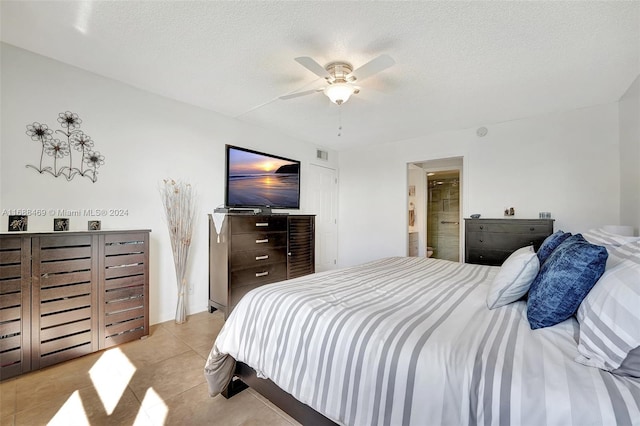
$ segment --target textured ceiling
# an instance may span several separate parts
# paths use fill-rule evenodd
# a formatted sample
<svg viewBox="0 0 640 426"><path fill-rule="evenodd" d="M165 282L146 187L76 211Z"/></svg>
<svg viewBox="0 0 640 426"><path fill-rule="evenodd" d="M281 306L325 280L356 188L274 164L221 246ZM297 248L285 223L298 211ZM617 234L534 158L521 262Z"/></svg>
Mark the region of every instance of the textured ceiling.
<svg viewBox="0 0 640 426"><path fill-rule="evenodd" d="M473 127L551 112L617 101L640 71L640 2L450 2L274 2L135 2L85 2L1 1L1 37L3 41L146 90L259 125L275 129L323 147L340 150L370 144L391 142L444 130ZM310 56L322 65L335 60L348 60L355 68L385 52L396 60L396 65L360 83L361 92L339 108L320 93L283 101L277 97L295 91L322 87L323 81L294 61L297 56ZM337 128L341 121L343 129L340 137Z"/></svg>

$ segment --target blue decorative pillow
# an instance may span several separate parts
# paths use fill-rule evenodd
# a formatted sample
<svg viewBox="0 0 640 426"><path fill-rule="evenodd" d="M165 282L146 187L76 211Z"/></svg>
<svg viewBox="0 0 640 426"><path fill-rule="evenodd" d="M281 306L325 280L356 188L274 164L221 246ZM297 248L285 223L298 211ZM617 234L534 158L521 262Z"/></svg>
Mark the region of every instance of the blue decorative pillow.
<svg viewBox="0 0 640 426"><path fill-rule="evenodd" d="M527 316L532 330L536 329L551 326L559 323L574 315L580 304L604 272L608 254L606 248L588 243L579 233L565 239L549 256L531 285L527 305Z"/></svg>
<svg viewBox="0 0 640 426"><path fill-rule="evenodd" d="M539 249L538 248L537 254L541 267L543 264L554 250L564 241L571 236L571 233L566 233L560 230L553 234L549 235L543 242Z"/></svg>

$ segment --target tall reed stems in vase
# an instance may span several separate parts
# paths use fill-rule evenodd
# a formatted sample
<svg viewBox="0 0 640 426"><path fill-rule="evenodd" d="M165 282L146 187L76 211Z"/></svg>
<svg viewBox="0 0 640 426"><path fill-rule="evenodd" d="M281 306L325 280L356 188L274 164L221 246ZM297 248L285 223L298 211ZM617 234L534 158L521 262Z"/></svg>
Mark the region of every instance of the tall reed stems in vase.
<svg viewBox="0 0 640 426"><path fill-rule="evenodd" d="M177 304L175 322L179 324L186 322L186 295L188 286L186 279L187 262L191 240L195 209L195 200L191 185L183 182L177 182L172 179L165 179L161 192L172 249L174 259L178 293L177 294Z"/></svg>

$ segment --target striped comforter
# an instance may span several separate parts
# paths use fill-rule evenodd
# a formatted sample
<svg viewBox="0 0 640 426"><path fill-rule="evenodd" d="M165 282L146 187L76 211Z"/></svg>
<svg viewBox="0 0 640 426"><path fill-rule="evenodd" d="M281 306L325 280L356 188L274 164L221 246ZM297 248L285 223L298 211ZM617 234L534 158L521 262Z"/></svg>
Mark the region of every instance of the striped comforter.
<svg viewBox="0 0 640 426"><path fill-rule="evenodd" d="M515 424L522 425L611 425L640 424L640 379L621 377L577 363L578 323L572 318L554 327L531 331L527 322L525 302L519 302L494 310L486 309L486 294L498 268L423 258L388 258L350 268L326 272L261 287L247 294L230 316L212 348L205 370L212 395L222 390L215 383L228 383L233 365L229 357L252 366L260 377L269 378L288 393L340 424L357 425Z"/></svg>

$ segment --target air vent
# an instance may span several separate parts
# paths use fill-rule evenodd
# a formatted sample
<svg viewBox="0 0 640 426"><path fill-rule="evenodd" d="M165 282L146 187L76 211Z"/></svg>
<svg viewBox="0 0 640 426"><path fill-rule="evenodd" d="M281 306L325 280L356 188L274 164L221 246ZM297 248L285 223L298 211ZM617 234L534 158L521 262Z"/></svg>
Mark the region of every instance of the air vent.
<svg viewBox="0 0 640 426"><path fill-rule="evenodd" d="M324 161L328 161L328 153L329 152L318 149L317 150L317 158Z"/></svg>

